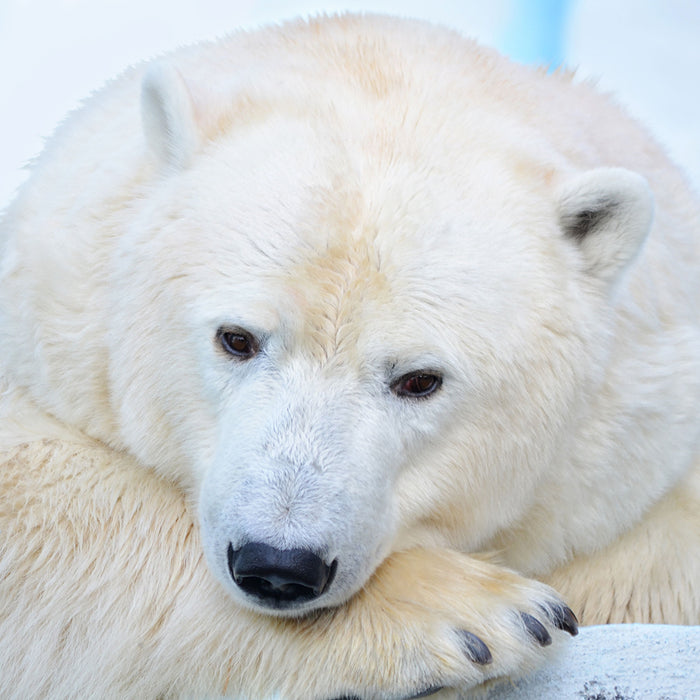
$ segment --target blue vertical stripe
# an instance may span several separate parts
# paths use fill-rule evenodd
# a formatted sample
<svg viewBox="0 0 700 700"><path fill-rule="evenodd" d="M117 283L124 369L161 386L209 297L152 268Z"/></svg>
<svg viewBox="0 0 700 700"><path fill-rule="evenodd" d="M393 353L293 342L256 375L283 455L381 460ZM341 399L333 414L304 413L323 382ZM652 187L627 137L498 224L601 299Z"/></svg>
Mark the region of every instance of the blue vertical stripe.
<svg viewBox="0 0 700 700"><path fill-rule="evenodd" d="M525 63L545 65L554 70L563 63L565 34L570 9L573 4L573 0L515 0L513 13L506 26L499 48L513 59Z"/></svg>

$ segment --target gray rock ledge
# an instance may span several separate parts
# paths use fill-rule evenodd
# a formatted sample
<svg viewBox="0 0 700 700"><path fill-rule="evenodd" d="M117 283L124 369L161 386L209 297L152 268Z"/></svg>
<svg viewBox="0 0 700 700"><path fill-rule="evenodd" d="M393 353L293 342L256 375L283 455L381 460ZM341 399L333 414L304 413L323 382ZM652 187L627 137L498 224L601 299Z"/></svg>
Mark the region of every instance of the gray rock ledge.
<svg viewBox="0 0 700 700"><path fill-rule="evenodd" d="M473 696L477 700L700 700L700 626L687 626L626 624L588 627L581 628L579 634L554 661L527 678L514 682L500 682Z"/></svg>

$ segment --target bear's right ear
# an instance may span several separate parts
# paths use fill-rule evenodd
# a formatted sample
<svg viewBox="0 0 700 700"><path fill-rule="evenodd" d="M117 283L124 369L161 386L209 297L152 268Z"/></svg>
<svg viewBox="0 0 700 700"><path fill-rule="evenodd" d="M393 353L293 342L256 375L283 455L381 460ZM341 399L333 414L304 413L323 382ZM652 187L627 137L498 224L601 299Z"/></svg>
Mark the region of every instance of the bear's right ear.
<svg viewBox="0 0 700 700"><path fill-rule="evenodd" d="M154 62L147 69L142 82L141 101L142 122L147 142L162 165L174 169L186 168L199 144L200 137L195 117L194 105L188 89L178 70L167 62Z"/></svg>
<svg viewBox="0 0 700 700"><path fill-rule="evenodd" d="M576 243L583 256L589 273L613 285L641 248L651 227L654 208L653 196L647 181L641 176L623 168L599 168L582 173L566 185L559 194L559 220L565 235Z"/></svg>

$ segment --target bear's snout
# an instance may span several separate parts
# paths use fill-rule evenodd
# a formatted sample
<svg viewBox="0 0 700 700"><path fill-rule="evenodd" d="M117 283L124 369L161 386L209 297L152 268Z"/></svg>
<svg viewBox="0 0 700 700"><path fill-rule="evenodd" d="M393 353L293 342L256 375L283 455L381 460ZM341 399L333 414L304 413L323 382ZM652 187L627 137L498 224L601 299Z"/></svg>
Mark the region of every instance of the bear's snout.
<svg viewBox="0 0 700 700"><path fill-rule="evenodd" d="M228 547L228 564L230 573L237 586L248 595L257 598L259 602L268 607L278 608L291 607L295 604L306 602L316 598L325 592L333 580L337 566L337 559L328 565L314 552L304 549L294 549L280 550L260 542L252 542L244 545L238 549L234 549L231 543Z"/></svg>

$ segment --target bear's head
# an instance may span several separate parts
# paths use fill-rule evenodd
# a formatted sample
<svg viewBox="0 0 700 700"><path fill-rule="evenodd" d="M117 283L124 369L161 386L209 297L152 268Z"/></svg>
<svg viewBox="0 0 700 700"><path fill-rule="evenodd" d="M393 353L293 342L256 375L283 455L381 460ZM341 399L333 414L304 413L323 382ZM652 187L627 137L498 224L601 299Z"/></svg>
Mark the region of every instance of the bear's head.
<svg viewBox="0 0 700 700"><path fill-rule="evenodd" d="M182 486L197 511L209 566L236 599L256 609L291 614L341 603L362 587L385 556L398 548L431 543L474 551L522 516L570 443L576 421L607 364L610 296L648 233L653 205L643 178L622 169L576 170L510 107L485 96L452 94L440 80L404 79L369 85L345 66L335 77L268 77L264 90L253 81L220 93L166 62L145 72L142 95L144 165L134 195L119 215L119 232L84 244L103 248L98 268L84 272L101 280L104 382L97 382L90 410L105 416L101 437ZM50 411L73 424L68 387L62 404L53 398Z"/></svg>

